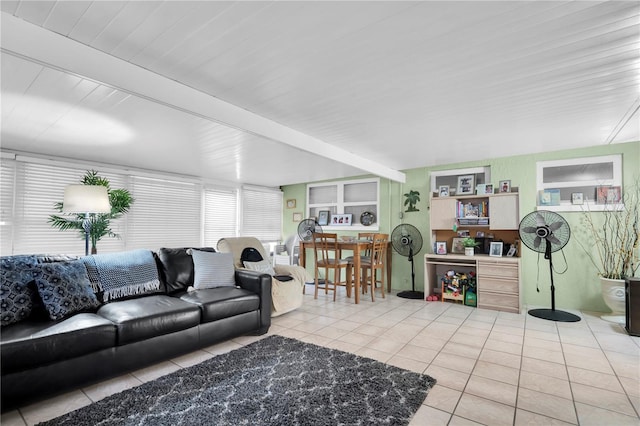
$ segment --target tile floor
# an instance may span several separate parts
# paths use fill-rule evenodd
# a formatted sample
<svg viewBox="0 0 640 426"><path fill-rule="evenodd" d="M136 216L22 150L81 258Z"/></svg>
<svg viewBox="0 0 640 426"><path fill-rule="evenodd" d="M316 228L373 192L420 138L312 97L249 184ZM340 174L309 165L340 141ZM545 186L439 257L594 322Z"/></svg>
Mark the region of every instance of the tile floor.
<svg viewBox="0 0 640 426"><path fill-rule="evenodd" d="M306 294L303 308L274 319L269 334L278 334L376 359L396 366L431 375L438 381L412 420L411 425L576 425L640 425L640 338L628 336L623 327L601 320L597 313L573 312L583 318L578 323L559 323L543 320L524 314L512 314L471 308L456 304L402 299L392 294L373 303L365 296L359 305L342 296L334 303L331 296L321 296L316 300ZM1 425L31 425L89 404L106 396L249 343L260 337L242 337L135 372L2 415Z"/></svg>

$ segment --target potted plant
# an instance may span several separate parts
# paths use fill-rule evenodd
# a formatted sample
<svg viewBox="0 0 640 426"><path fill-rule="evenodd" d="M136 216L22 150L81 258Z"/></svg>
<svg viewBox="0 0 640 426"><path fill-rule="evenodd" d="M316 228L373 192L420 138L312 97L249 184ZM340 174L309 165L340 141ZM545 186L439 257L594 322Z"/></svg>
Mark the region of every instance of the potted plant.
<svg viewBox="0 0 640 426"><path fill-rule="evenodd" d="M86 172L81 182L83 185L99 185L107 187L111 208L111 212L102 214L90 214L89 217L85 218L86 214L74 213L66 214L67 217L56 215L50 215L48 222L55 228L62 230L76 230L83 239L85 238L85 231L84 222L87 218L91 223L89 237L91 245L91 254L97 254L96 244L103 236L118 237L120 236L113 232L110 226L111 220L117 219L123 216L129 209L134 200L129 191L125 189L111 189L109 180L98 175L98 171L92 170ZM62 214L63 211L63 203L59 202L55 204L55 209Z"/></svg>
<svg viewBox="0 0 640 426"><path fill-rule="evenodd" d="M465 255L469 256L473 256L475 252L475 247L476 247L480 244L475 239L470 237L467 237L462 240L462 245L464 246L465 250Z"/></svg>
<svg viewBox="0 0 640 426"><path fill-rule="evenodd" d="M624 322L625 302L625 286L624 282L627 278L635 276L640 265L639 251L638 247L640 242L640 178L635 180L634 184L625 188L621 203L604 205L604 211L596 211L586 210L580 220L584 228L577 241L597 270L600 279L603 298L608 307L613 311L612 315L603 318L618 322Z"/></svg>

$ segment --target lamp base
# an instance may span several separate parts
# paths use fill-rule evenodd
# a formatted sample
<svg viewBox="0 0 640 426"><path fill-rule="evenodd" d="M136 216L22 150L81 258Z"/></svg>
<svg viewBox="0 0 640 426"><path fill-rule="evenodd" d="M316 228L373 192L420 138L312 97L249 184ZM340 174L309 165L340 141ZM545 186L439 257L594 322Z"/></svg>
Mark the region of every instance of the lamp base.
<svg viewBox="0 0 640 426"><path fill-rule="evenodd" d="M549 320L561 322L578 322L582 319L578 316L567 312L557 310L549 309L533 309L528 311L529 315L539 318Z"/></svg>
<svg viewBox="0 0 640 426"><path fill-rule="evenodd" d="M410 299L424 299L424 294L423 292L415 291L402 291L397 294L398 297Z"/></svg>

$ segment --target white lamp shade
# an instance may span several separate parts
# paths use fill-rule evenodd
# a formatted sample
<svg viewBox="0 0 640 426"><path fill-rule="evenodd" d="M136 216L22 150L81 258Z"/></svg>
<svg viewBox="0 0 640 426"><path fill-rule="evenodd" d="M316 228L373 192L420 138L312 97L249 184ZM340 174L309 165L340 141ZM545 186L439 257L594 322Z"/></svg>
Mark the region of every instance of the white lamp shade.
<svg viewBox="0 0 640 426"><path fill-rule="evenodd" d="M107 189L105 186L93 185L70 185L65 188L63 207L63 212L68 213L109 213L111 210Z"/></svg>

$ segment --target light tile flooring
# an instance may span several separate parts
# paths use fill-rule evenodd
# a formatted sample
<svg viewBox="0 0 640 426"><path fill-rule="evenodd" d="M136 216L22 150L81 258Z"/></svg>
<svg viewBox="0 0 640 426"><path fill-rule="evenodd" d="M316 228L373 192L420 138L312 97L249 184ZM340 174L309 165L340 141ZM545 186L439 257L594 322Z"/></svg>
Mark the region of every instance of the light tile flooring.
<svg viewBox="0 0 640 426"><path fill-rule="evenodd" d="M353 353L432 376L438 381L412 420L411 425L569 425L640 425L640 338L627 336L624 327L601 320L597 313L573 312L583 318L578 323L559 323L543 320L524 314L511 314L471 308L456 304L403 299L391 294L386 299L363 297L359 306L343 296L334 303L331 296L321 296L316 300L306 294L303 308L274 319L269 334L277 334ZM2 425L31 425L89 404L114 393L252 342L261 337L243 337L217 345L129 374L2 415Z"/></svg>

